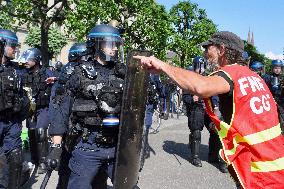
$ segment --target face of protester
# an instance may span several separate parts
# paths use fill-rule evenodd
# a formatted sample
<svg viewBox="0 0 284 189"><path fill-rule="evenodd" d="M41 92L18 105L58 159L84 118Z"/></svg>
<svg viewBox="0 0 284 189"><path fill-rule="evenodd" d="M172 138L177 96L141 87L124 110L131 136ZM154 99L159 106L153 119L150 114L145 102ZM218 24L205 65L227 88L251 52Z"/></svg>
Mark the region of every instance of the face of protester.
<svg viewBox="0 0 284 189"><path fill-rule="evenodd" d="M208 65L209 66L218 65L219 55L218 57L219 51L219 50L216 46L212 45L208 45L210 46L205 47L204 57L207 59Z"/></svg>
<svg viewBox="0 0 284 189"><path fill-rule="evenodd" d="M277 66L273 67L273 73L277 74L277 75L281 74L282 70L281 66Z"/></svg>
<svg viewBox="0 0 284 189"><path fill-rule="evenodd" d="M35 66L36 63L32 60L27 60L29 61L25 64L25 68L29 69Z"/></svg>

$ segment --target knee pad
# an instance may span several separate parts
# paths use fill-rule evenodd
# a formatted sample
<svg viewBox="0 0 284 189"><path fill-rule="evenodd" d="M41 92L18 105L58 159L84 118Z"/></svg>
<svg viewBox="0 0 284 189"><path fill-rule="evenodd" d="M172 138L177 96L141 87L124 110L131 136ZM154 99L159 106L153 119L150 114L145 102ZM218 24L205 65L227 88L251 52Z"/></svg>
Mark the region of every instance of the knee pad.
<svg viewBox="0 0 284 189"><path fill-rule="evenodd" d="M42 142L47 141L47 128L37 128L36 130L37 140L38 142Z"/></svg>
<svg viewBox="0 0 284 189"><path fill-rule="evenodd" d="M192 140L197 141L201 141L201 131L199 130L194 130L194 132L193 130L191 134Z"/></svg>
<svg viewBox="0 0 284 189"><path fill-rule="evenodd" d="M22 165L22 158L23 160L22 155L22 150L20 149L15 149L11 151L8 156L8 161L9 165L10 163L17 166Z"/></svg>
<svg viewBox="0 0 284 189"><path fill-rule="evenodd" d="M40 162L44 162L45 157L48 155L48 146L47 129L45 128L37 128L37 155L39 159Z"/></svg>

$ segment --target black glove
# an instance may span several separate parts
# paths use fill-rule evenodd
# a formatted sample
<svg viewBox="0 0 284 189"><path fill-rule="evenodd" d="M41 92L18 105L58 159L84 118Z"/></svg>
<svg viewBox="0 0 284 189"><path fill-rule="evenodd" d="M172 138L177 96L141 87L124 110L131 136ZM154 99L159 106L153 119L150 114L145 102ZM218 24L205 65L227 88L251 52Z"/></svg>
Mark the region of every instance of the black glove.
<svg viewBox="0 0 284 189"><path fill-rule="evenodd" d="M47 157L46 160L47 169L50 170L54 170L58 171L59 166L62 152L62 148L61 145L52 145L51 148L50 152Z"/></svg>

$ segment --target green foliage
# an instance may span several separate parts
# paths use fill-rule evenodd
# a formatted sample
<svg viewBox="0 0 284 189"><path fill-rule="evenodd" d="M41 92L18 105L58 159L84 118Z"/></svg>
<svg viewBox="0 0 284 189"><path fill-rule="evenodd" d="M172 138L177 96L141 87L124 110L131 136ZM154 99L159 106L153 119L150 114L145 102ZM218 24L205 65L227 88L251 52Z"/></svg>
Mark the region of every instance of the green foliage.
<svg viewBox="0 0 284 189"><path fill-rule="evenodd" d="M48 41L49 47L48 45L48 50L52 58L55 55L59 54L62 48L67 44L67 40L66 38L58 29L54 28L50 28L49 30L48 37ZM25 43L32 47L40 48L41 44L41 39L40 28L36 27L32 27L29 31L29 32L25 40Z"/></svg>
<svg viewBox="0 0 284 189"><path fill-rule="evenodd" d="M126 50L135 48L151 50L160 57L164 57L165 55L167 44L167 40L170 33L170 24L168 15L163 6L159 5L153 0L131 0L111 1L99 0L95 1L85 0L73 0L72 2L75 8L66 15L66 24L71 33L74 33L78 40L83 40L90 30L98 23L107 23L111 20L115 19L120 23L119 27L123 28L123 33L124 43Z"/></svg>
<svg viewBox="0 0 284 189"><path fill-rule="evenodd" d="M9 17L8 13L0 9L0 28L9 29L13 29L12 24L14 23L14 19L10 16Z"/></svg>
<svg viewBox="0 0 284 189"><path fill-rule="evenodd" d="M65 18L64 16L65 10L68 11L68 5L67 0L58 0L54 1L42 0L12 0L5 5L0 8L4 11L9 15L17 19L17 25L23 25L28 28L31 26L38 26L40 29L40 38L41 43L40 46L42 54L42 61L45 66L48 66L49 59L54 53L58 53L58 47L57 43L53 43L51 47L47 42L57 40L55 39L48 39L49 30L53 23L61 24ZM53 51L48 52L49 48ZM56 36L55 32L52 36ZM60 36L58 36L60 41L61 43Z"/></svg>
<svg viewBox="0 0 284 189"><path fill-rule="evenodd" d="M39 25L43 22L48 22L49 26L52 22L56 22L60 20L57 19L62 15L58 14L62 9L61 5L66 6L66 0L58 0L54 1L54 4L50 4L50 2L46 0L11 0L9 3L2 7L3 10L11 16L16 17L19 22L20 26L22 24L27 24L27 25L31 24L35 25L35 24ZM57 6L57 8L54 7Z"/></svg>
<svg viewBox="0 0 284 189"><path fill-rule="evenodd" d="M271 62L272 60L268 59L270 58L265 57L265 55L258 52L258 50L252 45L248 43L246 42L248 41L244 41L245 46L245 50L249 55L250 59L250 63L257 61L258 61L264 64L265 65L265 69L268 73L270 71L271 67Z"/></svg>
<svg viewBox="0 0 284 189"><path fill-rule="evenodd" d="M169 49L175 52L180 58L179 66L183 68L190 64L193 58L198 55L202 55L201 48L197 45L202 42L207 40L211 35L217 31L215 24L207 17L205 10L198 8L198 5L189 1L183 1L185 2L180 2L176 5L173 6L170 10L170 16L174 31L170 39L169 45Z"/></svg>

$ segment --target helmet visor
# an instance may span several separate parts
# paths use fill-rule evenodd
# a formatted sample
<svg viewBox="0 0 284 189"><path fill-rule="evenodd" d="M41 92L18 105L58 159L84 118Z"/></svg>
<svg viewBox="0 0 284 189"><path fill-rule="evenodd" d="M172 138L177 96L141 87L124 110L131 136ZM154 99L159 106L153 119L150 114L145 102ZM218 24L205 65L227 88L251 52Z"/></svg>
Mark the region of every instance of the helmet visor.
<svg viewBox="0 0 284 189"><path fill-rule="evenodd" d="M105 56L105 61L119 61L123 62L123 43L121 38L119 37L107 36L109 37L98 38L94 39L95 45L95 49L102 52Z"/></svg>
<svg viewBox="0 0 284 189"><path fill-rule="evenodd" d="M16 41L11 40L7 40L7 41L6 45L12 47L19 47L20 45L20 43Z"/></svg>
<svg viewBox="0 0 284 189"><path fill-rule="evenodd" d="M29 60L34 61L36 61L36 56L35 58L33 53L32 53L28 50L24 52L23 52L18 59L17 62L23 64L27 63Z"/></svg>

